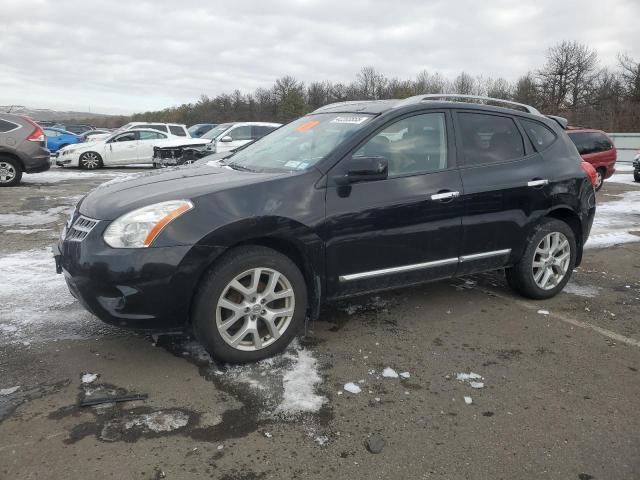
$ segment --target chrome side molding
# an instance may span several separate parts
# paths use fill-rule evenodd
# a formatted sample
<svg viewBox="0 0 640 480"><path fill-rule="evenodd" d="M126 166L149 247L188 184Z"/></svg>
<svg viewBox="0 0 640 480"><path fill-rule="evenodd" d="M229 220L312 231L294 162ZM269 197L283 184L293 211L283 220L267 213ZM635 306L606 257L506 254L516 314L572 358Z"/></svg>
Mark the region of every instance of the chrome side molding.
<svg viewBox="0 0 640 480"><path fill-rule="evenodd" d="M502 250L492 251L473 254L428 262L395 267L371 271L338 276L340 282L365 279L374 277L425 269L478 260L500 256L505 256L511 253L511 249L504 249Z"/></svg>

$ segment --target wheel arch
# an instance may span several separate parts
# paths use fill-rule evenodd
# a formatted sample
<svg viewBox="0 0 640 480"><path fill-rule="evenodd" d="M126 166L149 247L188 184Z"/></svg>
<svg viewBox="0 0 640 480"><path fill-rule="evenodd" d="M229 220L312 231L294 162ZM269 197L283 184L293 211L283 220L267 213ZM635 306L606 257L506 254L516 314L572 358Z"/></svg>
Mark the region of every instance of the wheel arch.
<svg viewBox="0 0 640 480"><path fill-rule="evenodd" d="M9 158L17 161L23 172L25 171L25 167L24 163L21 158L17 155L11 152L4 150L0 147L0 158L5 157L5 158Z"/></svg>
<svg viewBox="0 0 640 480"><path fill-rule="evenodd" d="M553 218L564 222L572 229L576 242L577 251L576 254L576 260L575 267L579 266L582 260L584 243L583 242L583 232L581 220L575 212L569 208L559 207L549 212L545 218Z"/></svg>

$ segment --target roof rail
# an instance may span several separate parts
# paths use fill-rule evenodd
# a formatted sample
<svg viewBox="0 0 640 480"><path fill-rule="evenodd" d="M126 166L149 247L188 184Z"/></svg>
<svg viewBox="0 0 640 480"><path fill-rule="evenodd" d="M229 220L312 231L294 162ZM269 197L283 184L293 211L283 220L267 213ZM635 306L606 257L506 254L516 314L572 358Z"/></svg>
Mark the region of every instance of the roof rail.
<svg viewBox="0 0 640 480"><path fill-rule="evenodd" d="M370 100L357 100L353 101L347 101L331 103L318 108L311 113L315 113L335 108L349 105L360 104L372 101Z"/></svg>
<svg viewBox="0 0 640 480"><path fill-rule="evenodd" d="M518 107L528 113L541 116L543 115L535 108L529 105L502 99L475 95L455 94L426 94L422 95L418 95L406 98L392 107L396 108L413 104L419 103L423 101L434 101L439 99L443 99L451 101L468 100L477 100L487 102L504 104L512 107Z"/></svg>

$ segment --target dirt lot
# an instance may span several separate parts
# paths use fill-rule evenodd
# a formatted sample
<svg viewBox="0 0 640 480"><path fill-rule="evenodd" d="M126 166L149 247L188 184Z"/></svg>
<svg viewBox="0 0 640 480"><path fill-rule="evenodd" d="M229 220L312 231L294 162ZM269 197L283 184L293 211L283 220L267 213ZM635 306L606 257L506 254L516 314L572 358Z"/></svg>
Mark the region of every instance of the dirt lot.
<svg viewBox="0 0 640 480"><path fill-rule="evenodd" d="M81 309L66 292L62 278L55 275L47 246L54 242L70 206L98 183L134 172L121 170L92 173L57 170L25 177L25 185L0 192L0 479L176 479L191 478L242 479L336 478L369 479L639 479L640 470L640 243L634 241L640 226L640 187L610 183L598 194L600 206L592 245L565 292L549 301L535 302L516 297L505 286L500 272L396 291L328 307L302 338L283 355L254 365L235 367L214 364L193 340L175 337L150 338L107 327ZM113 394L145 393L147 400L80 408L78 401ZM359 394L344 390L350 381L360 388Z"/></svg>

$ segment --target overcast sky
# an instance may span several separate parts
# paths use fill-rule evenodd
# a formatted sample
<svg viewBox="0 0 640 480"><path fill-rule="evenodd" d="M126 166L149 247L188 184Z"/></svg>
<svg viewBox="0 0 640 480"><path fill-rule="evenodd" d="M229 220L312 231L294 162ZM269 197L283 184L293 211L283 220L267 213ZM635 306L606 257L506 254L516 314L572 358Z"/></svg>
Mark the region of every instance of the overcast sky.
<svg viewBox="0 0 640 480"><path fill-rule="evenodd" d="M597 50L602 66L614 66L617 52L626 52L640 60L640 0L538 0L532 1L498 0L374 0L348 0L250 1L218 2L191 0L154 1L20 0L0 0L0 104L21 104L29 107L114 113L154 110L195 100L203 93L210 96L239 89L246 94L258 87L270 87L276 78L288 74L306 82L314 80L351 81L361 66L373 66L390 77L413 78L420 70L438 71L452 78L462 70L475 74L512 79L543 64L546 47L564 39L584 42Z"/></svg>

